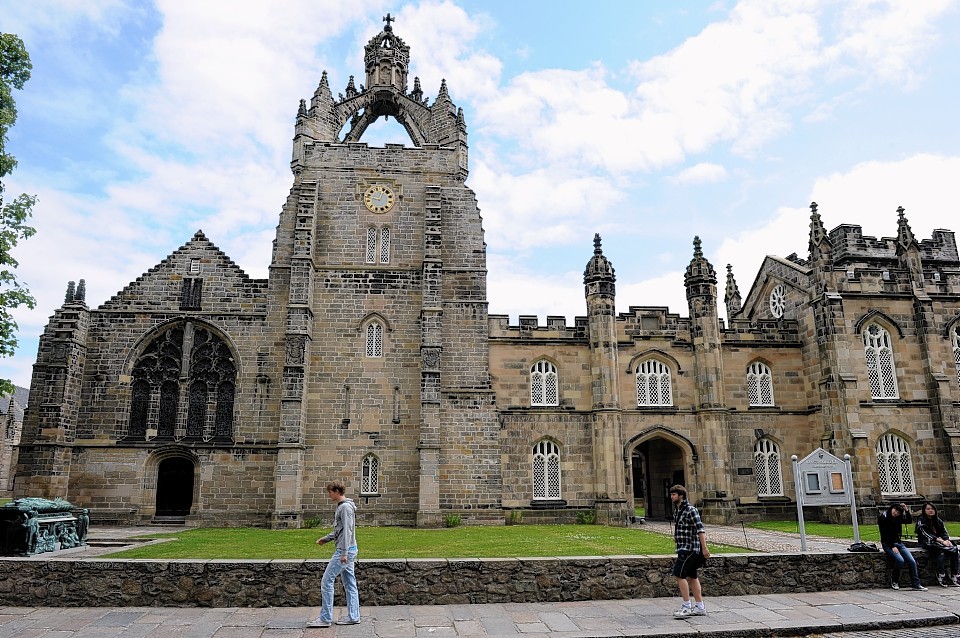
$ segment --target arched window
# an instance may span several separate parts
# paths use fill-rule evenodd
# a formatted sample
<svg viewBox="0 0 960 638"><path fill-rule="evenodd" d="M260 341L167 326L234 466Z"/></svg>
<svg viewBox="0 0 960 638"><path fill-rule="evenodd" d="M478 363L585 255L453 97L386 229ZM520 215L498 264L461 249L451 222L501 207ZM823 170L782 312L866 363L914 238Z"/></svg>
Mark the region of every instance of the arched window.
<svg viewBox="0 0 960 638"><path fill-rule="evenodd" d="M226 441L232 440L236 367L231 350L222 338L203 325L189 321L181 321L172 325L155 336L135 362L132 373L130 417L125 437L132 440L198 438ZM184 358L184 351L188 346L190 354ZM216 414L215 423L210 417Z"/></svg>
<svg viewBox="0 0 960 638"><path fill-rule="evenodd" d="M773 392L772 375L770 368L761 362L754 362L747 367L747 385L749 406L774 406Z"/></svg>
<svg viewBox="0 0 960 638"><path fill-rule="evenodd" d="M780 452L776 443L766 438L756 441L754 452L756 477L758 496L783 496L783 485L780 460Z"/></svg>
<svg viewBox="0 0 960 638"><path fill-rule="evenodd" d="M361 485L360 490L361 494L375 494L379 493L379 468L380 462L378 457L372 453L365 456L362 461L362 468Z"/></svg>
<svg viewBox="0 0 960 638"><path fill-rule="evenodd" d="M558 377L555 365L548 360L539 360L531 367L530 374L531 406L558 406Z"/></svg>
<svg viewBox="0 0 960 638"><path fill-rule="evenodd" d="M958 383L960 383L960 326L955 325L952 331L952 336L953 354L957 373Z"/></svg>
<svg viewBox="0 0 960 638"><path fill-rule="evenodd" d="M379 228L371 225L367 228L366 237L365 263L373 263L388 264L390 260L390 227L384 226Z"/></svg>
<svg viewBox="0 0 960 638"><path fill-rule="evenodd" d="M877 324L872 323L863 331L863 340L871 393L871 397L875 399L899 398L893 353L889 333Z"/></svg>
<svg viewBox="0 0 960 638"><path fill-rule="evenodd" d="M383 357L383 325L377 321L373 321L367 325L366 329L365 352L367 357Z"/></svg>
<svg viewBox="0 0 960 638"><path fill-rule="evenodd" d="M376 226L371 226L367 228L366 242L365 261L367 263L375 263L377 258L377 242L378 232Z"/></svg>
<svg viewBox="0 0 960 638"><path fill-rule="evenodd" d="M878 470L880 482L881 494L885 496L900 496L911 495L915 493L915 486L909 446L904 439L891 432L879 438L876 448Z"/></svg>
<svg viewBox="0 0 960 638"><path fill-rule="evenodd" d="M534 445L532 453L533 483L533 500L556 500L561 498L561 483L560 452L559 448L553 441L543 440Z"/></svg>
<svg viewBox="0 0 960 638"><path fill-rule="evenodd" d="M673 406L672 396L671 377L669 368L659 360L653 359L647 359L641 363L637 370L637 394L638 406Z"/></svg>

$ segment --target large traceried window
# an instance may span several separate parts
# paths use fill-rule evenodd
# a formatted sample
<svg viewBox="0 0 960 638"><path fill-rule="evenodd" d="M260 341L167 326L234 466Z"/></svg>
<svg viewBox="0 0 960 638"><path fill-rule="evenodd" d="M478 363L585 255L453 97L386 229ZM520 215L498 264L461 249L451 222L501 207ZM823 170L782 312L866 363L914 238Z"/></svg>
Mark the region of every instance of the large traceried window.
<svg viewBox="0 0 960 638"><path fill-rule="evenodd" d="M371 263L388 264L390 261L390 229L387 225L379 228L375 226L368 226L366 236L365 263Z"/></svg>
<svg viewBox="0 0 960 638"><path fill-rule="evenodd" d="M893 354L890 336L886 330L874 323L867 326L863 333L863 340L871 393L871 397L875 399L899 398Z"/></svg>
<svg viewBox="0 0 960 638"><path fill-rule="evenodd" d="M543 440L534 445L532 453L533 483L533 500L556 500L561 498L561 483L560 452L559 448L553 441Z"/></svg>
<svg viewBox="0 0 960 638"><path fill-rule="evenodd" d="M958 383L960 383L960 326L953 326L951 337L952 335L953 354L957 373Z"/></svg>
<svg viewBox="0 0 960 638"><path fill-rule="evenodd" d="M361 485L360 490L361 494L375 494L379 493L379 470L380 462L378 457L371 453L364 457L362 463L362 468Z"/></svg>
<svg viewBox="0 0 960 638"><path fill-rule="evenodd" d="M783 485L780 460L780 452L776 442L765 438L756 441L754 457L758 496L783 496Z"/></svg>
<svg viewBox="0 0 960 638"><path fill-rule="evenodd" d="M642 362L637 369L637 396L638 406L673 406L672 395L671 376L669 368L659 360L649 359Z"/></svg>
<svg viewBox="0 0 960 638"><path fill-rule="evenodd" d="M183 438L224 442L232 440L236 374L236 364L230 348L222 338L204 325L188 321L181 321L171 325L155 336L135 362L132 372L130 414L125 438L131 440L179 440Z"/></svg>
<svg viewBox="0 0 960 638"><path fill-rule="evenodd" d="M383 357L383 325L377 321L373 321L367 325L365 332L365 353L367 357Z"/></svg>
<svg viewBox="0 0 960 638"><path fill-rule="evenodd" d="M555 365L548 360L538 360L531 368L531 406L558 406L558 377Z"/></svg>
<svg viewBox="0 0 960 638"><path fill-rule="evenodd" d="M760 362L754 362L747 367L747 386L749 406L774 406L772 375L770 368L766 365Z"/></svg>
<svg viewBox="0 0 960 638"><path fill-rule="evenodd" d="M877 461L881 492L885 496L902 496L915 494L915 485L911 457L908 443L902 438L892 433L888 433L879 439L876 447Z"/></svg>

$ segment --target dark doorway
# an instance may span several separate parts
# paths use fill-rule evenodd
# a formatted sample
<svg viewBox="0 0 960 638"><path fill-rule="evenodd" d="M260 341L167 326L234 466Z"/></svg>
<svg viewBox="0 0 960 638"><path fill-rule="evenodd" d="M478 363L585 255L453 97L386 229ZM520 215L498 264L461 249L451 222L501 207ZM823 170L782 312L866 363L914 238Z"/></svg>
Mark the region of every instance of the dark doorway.
<svg viewBox="0 0 960 638"><path fill-rule="evenodd" d="M179 457L165 459L160 462L158 470L156 508L156 516L189 516L193 501L194 479L194 466L190 460Z"/></svg>
<svg viewBox="0 0 960 638"><path fill-rule="evenodd" d="M637 470L636 464L639 459L647 462L641 464L645 479L640 483L635 480L635 485L641 484L645 487L643 497L646 507L646 517L653 519L672 519L672 508L668 493L669 487L675 484L684 484L684 456L680 447L662 438L655 438L644 442L636 447L632 458L634 463L633 472Z"/></svg>

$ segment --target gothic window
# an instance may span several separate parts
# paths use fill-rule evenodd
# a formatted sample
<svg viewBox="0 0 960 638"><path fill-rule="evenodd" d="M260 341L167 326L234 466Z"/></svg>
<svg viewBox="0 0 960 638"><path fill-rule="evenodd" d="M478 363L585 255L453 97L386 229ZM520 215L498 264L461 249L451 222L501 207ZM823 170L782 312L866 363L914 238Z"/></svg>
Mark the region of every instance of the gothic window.
<svg viewBox="0 0 960 638"><path fill-rule="evenodd" d="M880 482L881 494L885 496L903 496L915 494L914 478L909 446L904 439L892 433L888 433L880 438L876 447L877 463Z"/></svg>
<svg viewBox="0 0 960 638"><path fill-rule="evenodd" d="M376 226L371 226L367 228L365 263L375 263L377 258L377 240L378 232Z"/></svg>
<svg viewBox="0 0 960 638"><path fill-rule="evenodd" d="M533 480L533 500L556 500L561 498L561 492L560 450L558 446L550 440L542 440L533 447L532 454Z"/></svg>
<svg viewBox="0 0 960 638"><path fill-rule="evenodd" d="M758 496L783 496L783 485L780 460L780 452L776 443L769 439L764 438L756 442L754 454L756 479Z"/></svg>
<svg viewBox="0 0 960 638"><path fill-rule="evenodd" d="M379 470L380 462L377 456L371 453L364 457L362 463L362 473L360 490L361 494L379 494Z"/></svg>
<svg viewBox="0 0 960 638"><path fill-rule="evenodd" d="M772 289L769 299L769 305L771 313L774 317L778 319L784 315L786 291L784 285L777 285Z"/></svg>
<svg viewBox="0 0 960 638"><path fill-rule="evenodd" d="M558 377L556 368L554 364L546 360L539 360L532 367L530 372L531 376L531 406L558 406Z"/></svg>
<svg viewBox="0 0 960 638"><path fill-rule="evenodd" d="M132 374L130 418L125 436L128 440L198 438L232 441L234 399L236 368L231 352L224 340L197 322L181 321L154 337L134 364ZM185 360L184 351L190 352Z"/></svg>
<svg viewBox="0 0 960 638"><path fill-rule="evenodd" d="M367 325L365 332L366 337L365 342L365 351L367 357L383 357L383 325L377 321L373 321Z"/></svg>
<svg viewBox="0 0 960 638"><path fill-rule="evenodd" d="M863 340L871 393L871 397L875 399L882 399L899 398L893 353L889 333L884 329L875 323L868 326L863 333Z"/></svg>
<svg viewBox="0 0 960 638"><path fill-rule="evenodd" d="M184 278L182 284L180 310L201 310L203 278Z"/></svg>
<svg viewBox="0 0 960 638"><path fill-rule="evenodd" d="M641 363L637 369L637 396L638 406L673 406L672 395L671 376L669 368L659 360L653 359L647 359Z"/></svg>
<svg viewBox="0 0 960 638"><path fill-rule="evenodd" d="M386 226L380 228L380 240L379 263L384 264L388 264L390 260L390 228Z"/></svg>
<svg viewBox="0 0 960 638"><path fill-rule="evenodd" d="M960 383L960 326L954 326L952 333L953 357L954 355L955 364L957 372L958 383Z"/></svg>
<svg viewBox="0 0 960 638"><path fill-rule="evenodd" d="M770 368L761 362L753 362L747 369L747 385L749 404L751 406L774 406L773 392L772 375Z"/></svg>
<svg viewBox="0 0 960 638"><path fill-rule="evenodd" d="M390 230L389 226L383 226L379 228L375 226L369 226L367 229L366 239L365 262L370 263L388 264L390 261Z"/></svg>

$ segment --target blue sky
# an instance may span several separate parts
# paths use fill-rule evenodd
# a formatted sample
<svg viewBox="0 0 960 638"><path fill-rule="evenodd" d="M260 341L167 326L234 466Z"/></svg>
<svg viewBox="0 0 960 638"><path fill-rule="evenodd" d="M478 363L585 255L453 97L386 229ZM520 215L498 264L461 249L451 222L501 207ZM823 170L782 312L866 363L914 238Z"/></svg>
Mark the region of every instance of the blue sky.
<svg viewBox="0 0 960 638"><path fill-rule="evenodd" d="M490 313L573 317L584 314L582 275L597 231L618 274L618 310L653 304L687 316L682 278L696 234L721 279L729 262L745 297L764 254L807 253L808 202L816 200L827 227L855 222L870 236L895 236L897 206L903 206L918 238L929 238L933 228L960 229L955 208L960 200L960 64L960 8L957 1L814 0L737 2L499 0L421 1L154 2L0 0L0 30L22 36L34 63L33 79L16 95L20 117L8 145L21 164L7 181L7 194L36 193L35 236L17 248L20 275L38 299L37 310L17 312L22 346L15 357L0 361L0 374L28 386L39 335L71 280L86 279L88 304L95 308L201 230L253 277L266 277L275 225L292 180L289 168L293 123L300 98L309 98L326 68L334 94L344 89L351 74L363 81L362 46L381 29L384 13L396 15L395 32L411 46L412 71L432 101L444 77L454 102L465 109L470 145L470 185L477 193L488 244ZM363 137L369 143L410 142L396 122L380 122Z"/></svg>

